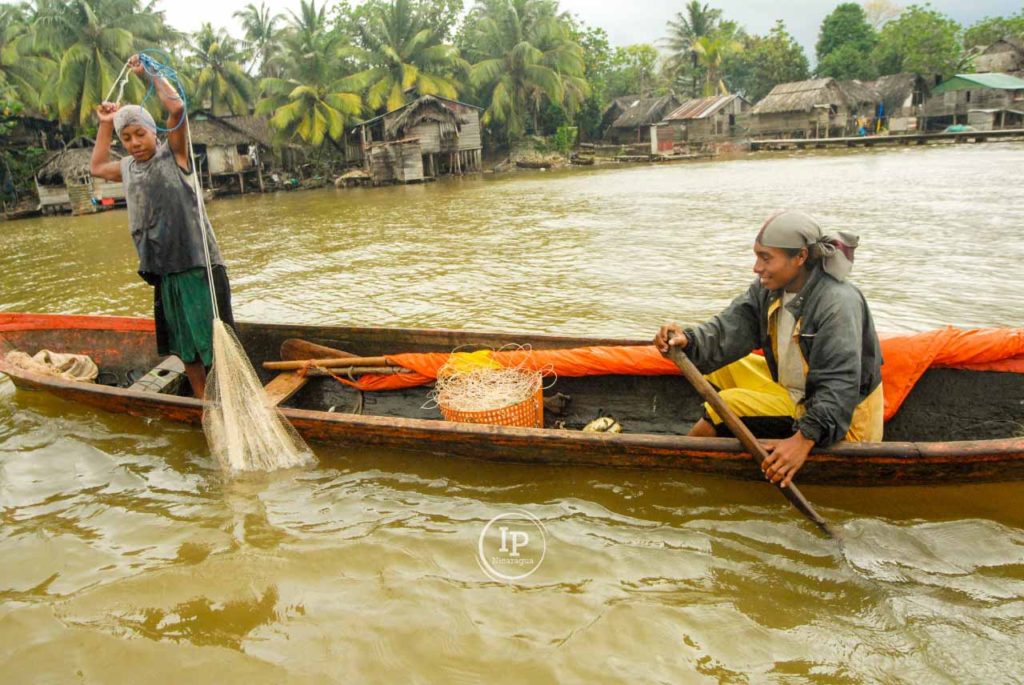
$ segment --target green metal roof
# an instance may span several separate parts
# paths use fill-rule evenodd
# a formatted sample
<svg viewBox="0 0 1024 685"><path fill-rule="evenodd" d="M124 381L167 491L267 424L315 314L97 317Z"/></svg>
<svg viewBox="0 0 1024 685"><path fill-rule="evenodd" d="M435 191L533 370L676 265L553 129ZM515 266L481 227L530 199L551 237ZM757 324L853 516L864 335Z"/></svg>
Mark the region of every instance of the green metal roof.
<svg viewBox="0 0 1024 685"><path fill-rule="evenodd" d="M1001 73L981 73L977 74L959 74L940 84L934 89L933 93L940 93L948 91L984 88L1004 90L1024 90L1024 79Z"/></svg>

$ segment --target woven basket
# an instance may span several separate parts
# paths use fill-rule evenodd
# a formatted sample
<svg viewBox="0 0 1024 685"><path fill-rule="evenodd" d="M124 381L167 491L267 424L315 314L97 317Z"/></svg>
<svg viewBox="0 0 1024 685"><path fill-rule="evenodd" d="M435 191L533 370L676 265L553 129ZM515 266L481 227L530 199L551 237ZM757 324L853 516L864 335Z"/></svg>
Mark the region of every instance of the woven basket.
<svg viewBox="0 0 1024 685"><path fill-rule="evenodd" d="M543 428L543 391L538 378L538 386L536 392L530 397L523 401L500 409L481 411L460 411L447 407L439 402L439 407L444 417L448 421L478 424L487 424L505 426Z"/></svg>

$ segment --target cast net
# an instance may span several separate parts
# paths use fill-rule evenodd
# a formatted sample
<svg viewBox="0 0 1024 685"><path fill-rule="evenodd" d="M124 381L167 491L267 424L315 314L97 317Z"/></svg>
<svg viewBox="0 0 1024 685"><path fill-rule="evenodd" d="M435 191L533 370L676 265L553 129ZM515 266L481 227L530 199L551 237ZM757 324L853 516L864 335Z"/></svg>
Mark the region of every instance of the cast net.
<svg viewBox="0 0 1024 685"><path fill-rule="evenodd" d="M242 347L230 329L220 319L214 319L213 326L214 364L207 381L203 426L211 451L226 471L272 470L300 466L312 461L313 457L305 443L276 407L269 404L262 386Z"/></svg>

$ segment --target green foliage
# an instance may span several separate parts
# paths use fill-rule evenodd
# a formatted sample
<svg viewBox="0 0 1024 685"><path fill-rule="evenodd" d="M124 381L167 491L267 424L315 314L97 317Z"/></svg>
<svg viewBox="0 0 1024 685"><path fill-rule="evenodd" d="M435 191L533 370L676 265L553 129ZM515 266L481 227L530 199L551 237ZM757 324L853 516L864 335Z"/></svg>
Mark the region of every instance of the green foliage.
<svg viewBox="0 0 1024 685"><path fill-rule="evenodd" d="M720 29L722 22L722 11L701 3L697 0L691 0L685 7L683 12L677 14L675 19L668 22L669 34L665 42L671 54L665 68L668 78L674 82L679 92L696 97L707 80L705 69L700 63L697 44L700 39L711 36ZM735 29L735 23L729 22Z"/></svg>
<svg viewBox="0 0 1024 685"><path fill-rule="evenodd" d="M725 78L731 89L742 94L752 102L756 102L768 94L776 84L804 80L810 77L808 60L801 45L787 31L783 22L778 20L767 36L749 35L744 41L744 49L728 58L724 64Z"/></svg>
<svg viewBox="0 0 1024 685"><path fill-rule="evenodd" d="M45 110L45 103L42 96L46 84L52 81L56 66L52 60L36 51L33 45L32 34L24 9L17 5L0 5L0 85L7 84L22 104L27 105L32 112L41 113Z"/></svg>
<svg viewBox="0 0 1024 685"><path fill-rule="evenodd" d="M878 76L872 59L872 53L879 40L875 30L868 22L864 9L857 3L844 3L839 5L823 20L816 46L816 53L818 64L816 72L818 76L829 76L839 79L871 79Z"/></svg>
<svg viewBox="0 0 1024 685"><path fill-rule="evenodd" d="M486 126L498 126L505 138L517 138L527 131L528 122L534 132L539 128L539 115L548 102L560 107L569 119L573 118L590 91L585 75L585 64L582 47L573 39L572 23L564 16L558 14L556 0L477 0L466 20L460 39L464 55L473 65L470 71L470 83L486 107L482 122Z"/></svg>
<svg viewBox="0 0 1024 685"><path fill-rule="evenodd" d="M555 148L564 155L568 155L575 145L578 135L578 128L571 126L563 125L558 128L554 137L553 142Z"/></svg>
<svg viewBox="0 0 1024 685"><path fill-rule="evenodd" d="M84 127L90 122L93 112L106 96L122 67L130 56L144 48L168 44L178 39L179 35L165 25L162 14L153 10L151 5L143 6L139 0L68 0L64 2L45 0L38 3L33 22L33 46L59 59L59 70L55 82L44 87L42 95L43 101L55 103L61 121ZM127 98L140 102L146 85L132 77L125 92Z"/></svg>
<svg viewBox="0 0 1024 685"><path fill-rule="evenodd" d="M979 21L964 32L963 44L966 49L980 46L986 46L1000 39L1009 36L1024 42L1024 8L1018 14L1005 17L987 17Z"/></svg>
<svg viewBox="0 0 1024 685"><path fill-rule="evenodd" d="M892 74L904 72L915 72L926 76L935 74L947 77L957 73L963 64L963 51L959 36L962 28L956 21L926 6L913 5L907 8L898 18L887 23L882 29L875 57L880 74Z"/></svg>
<svg viewBox="0 0 1024 685"><path fill-rule="evenodd" d="M667 90L667 85L662 78L659 70L660 52L651 44L637 44L624 47L615 48L610 60L610 69L607 79L607 95L609 99L626 95L638 95L642 97L648 97L653 93Z"/></svg>
<svg viewBox="0 0 1024 685"><path fill-rule="evenodd" d="M468 72L468 65L461 58L456 47L442 43L438 31L432 27L427 15L418 13L427 3L406 0L394 0L362 7L363 19L356 28L360 46L346 51L363 69L340 82L343 90L365 93L365 102L371 110L393 111L420 95L437 95L453 99L459 96L459 88L455 74Z"/></svg>
<svg viewBox="0 0 1024 685"><path fill-rule="evenodd" d="M572 39L582 47L584 58L584 76L591 89L580 107L576 119L580 133L587 141L600 137L602 117L606 102L614 96L610 94L610 80L612 53L607 34L602 28L588 27L581 23L572 24Z"/></svg>
<svg viewBox="0 0 1024 685"><path fill-rule="evenodd" d="M273 67L274 58L280 49L280 31L277 27L278 23L283 20L283 16L279 14L271 14L265 3L261 2L259 7L252 3L247 4L244 9L236 12L232 15L240 20L249 52L250 67L256 67L256 73L260 78L277 75Z"/></svg>
<svg viewBox="0 0 1024 685"><path fill-rule="evenodd" d="M204 23L201 28L193 37L193 55L189 61L191 68L194 87L190 100L193 106L208 106L214 114L248 114L254 93L254 86L241 64L247 56L223 28L215 33L210 23Z"/></svg>
<svg viewBox="0 0 1024 685"><path fill-rule="evenodd" d="M361 97L341 86L346 74L342 51L345 46L341 34L329 30L324 7L317 7L314 0L300 0L299 14L290 13L280 59L281 76L264 78L260 83L261 100L256 104L256 114L270 116L269 123L278 140L299 141L318 147L326 140L340 140L347 124L352 122L362 111Z"/></svg>

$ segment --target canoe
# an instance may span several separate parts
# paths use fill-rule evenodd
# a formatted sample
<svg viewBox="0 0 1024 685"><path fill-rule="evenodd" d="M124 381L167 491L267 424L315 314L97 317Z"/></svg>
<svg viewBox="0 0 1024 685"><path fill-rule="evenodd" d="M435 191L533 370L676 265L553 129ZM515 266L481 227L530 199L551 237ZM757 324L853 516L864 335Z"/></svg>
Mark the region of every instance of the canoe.
<svg viewBox="0 0 1024 685"><path fill-rule="evenodd" d="M343 446L371 446L504 462L680 469L743 479L758 479L762 476L734 438L691 438L683 435L702 412L698 396L679 375L614 375L558 378L545 394L571 397L564 412L545 411L545 428L519 428L445 422L436 408L426 407L429 387L417 387L365 393L326 377L309 378L304 387L281 405L284 415L308 441ZM1024 480L1024 373L948 368L928 368L886 426L885 443L841 444L813 452L800 473L799 482L855 486L878 486ZM201 421L202 403L194 398L127 389L129 373L140 374L158 365L152 320L139 318L0 313L0 372L9 376L18 388L44 391L61 398L111 412L197 424ZM237 335L265 384L277 373L262 369L262 363L279 359L281 343L294 337L368 357L402 352L449 352L453 350L528 345L537 350L564 349L595 345L639 345L647 341L428 329L325 327L239 323ZM3 360L10 349L33 353L42 349L87 354L97 363L106 384L80 383L24 371ZM613 416L624 428L620 434L583 432L579 428L602 414Z"/></svg>

